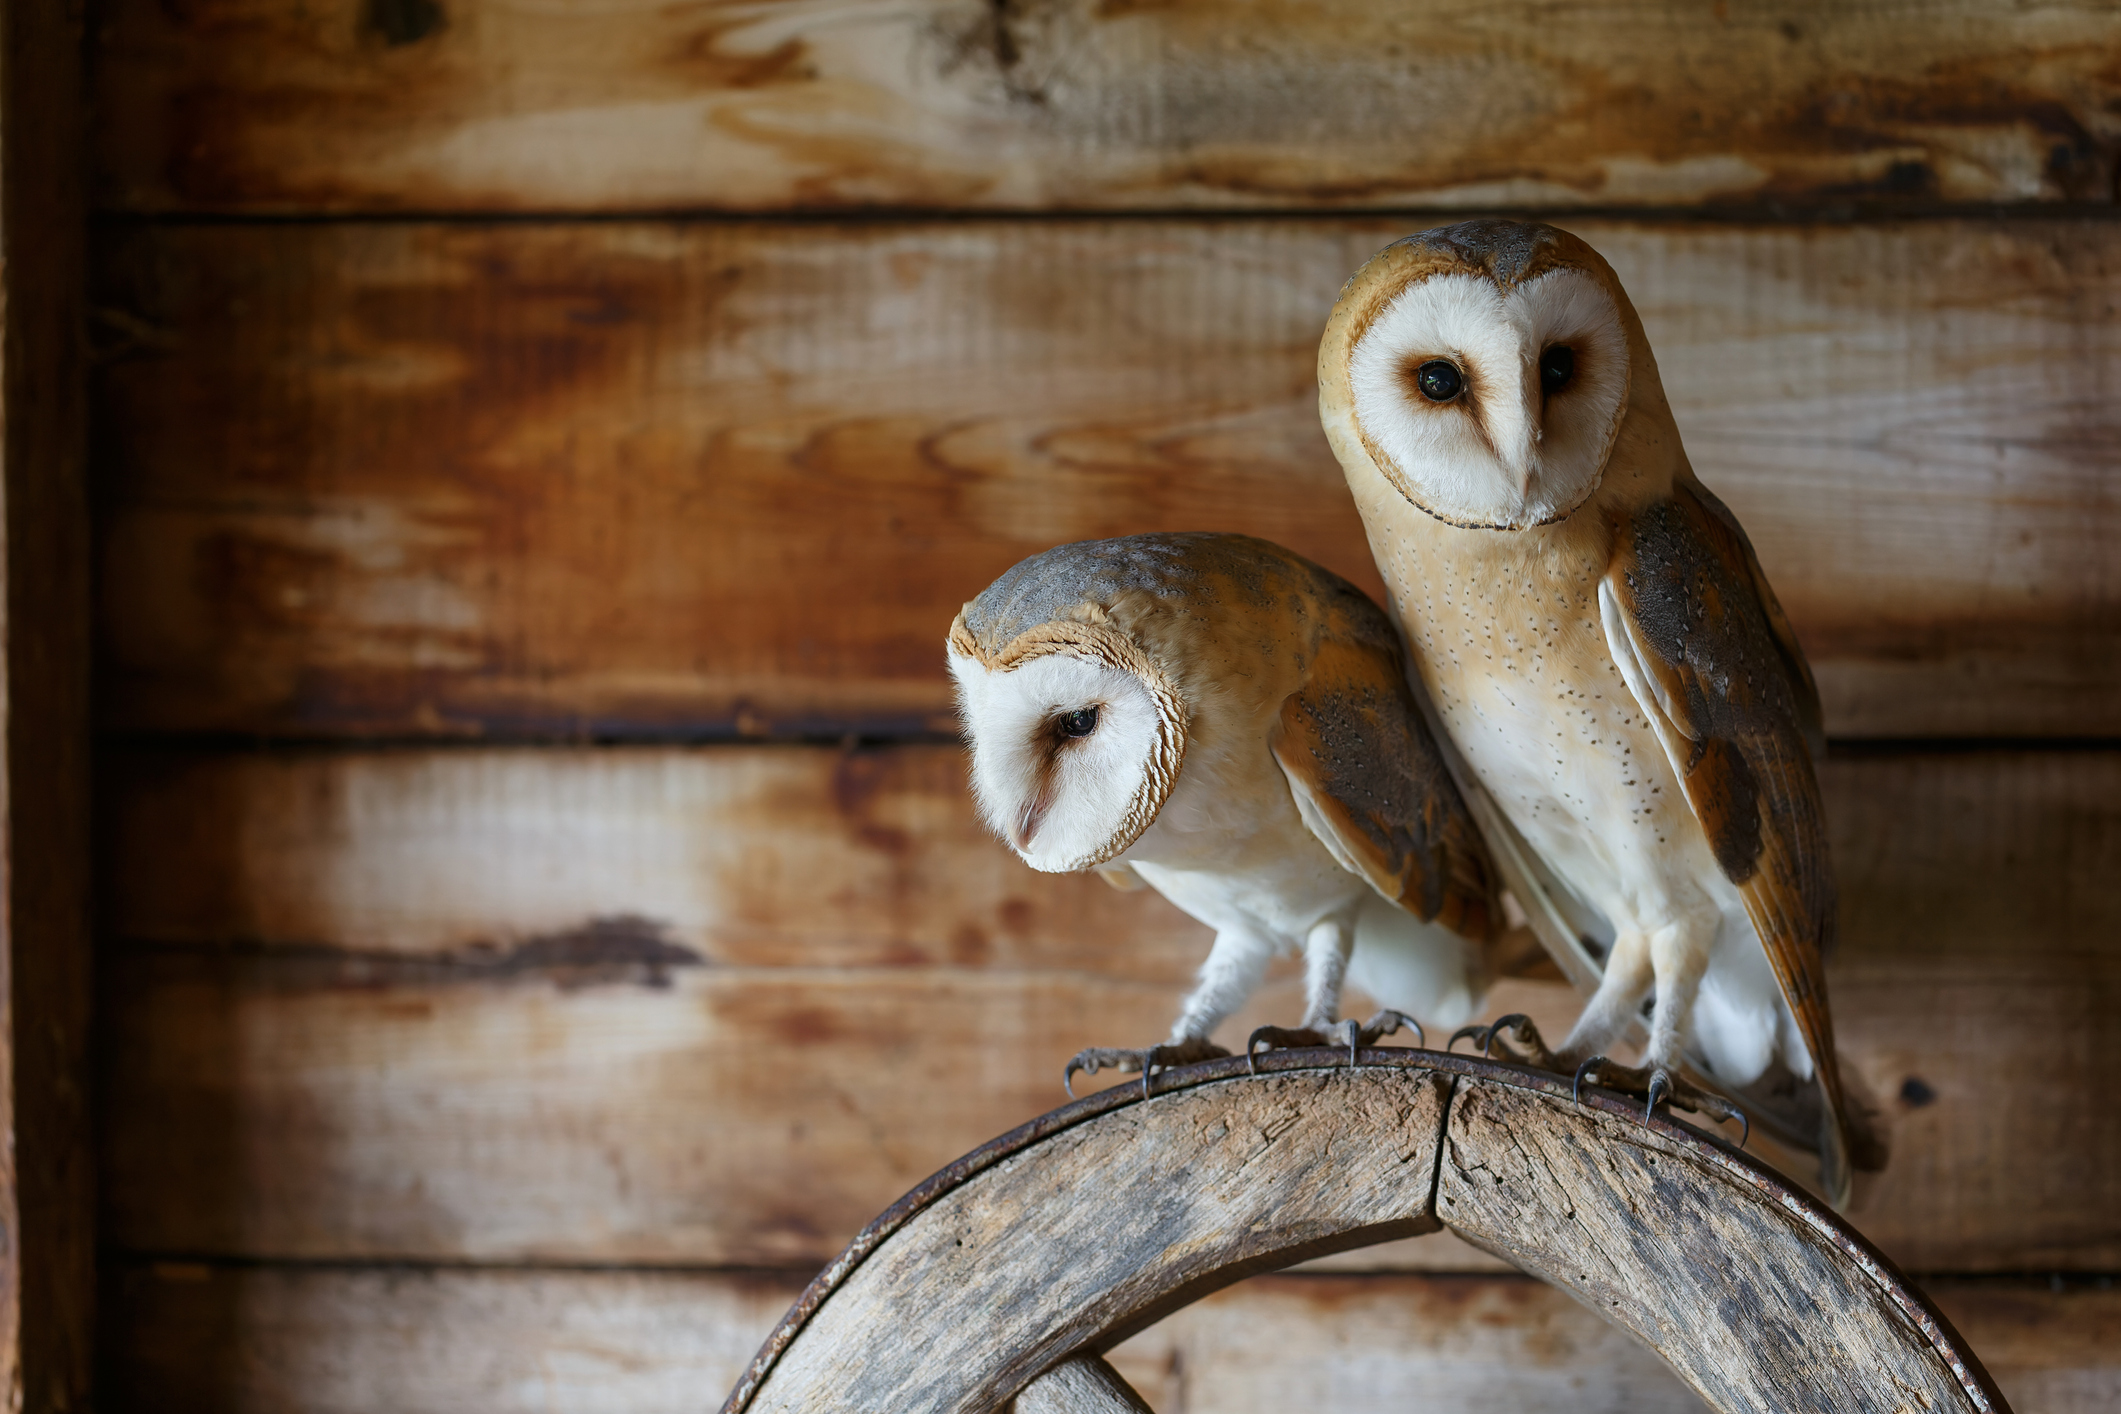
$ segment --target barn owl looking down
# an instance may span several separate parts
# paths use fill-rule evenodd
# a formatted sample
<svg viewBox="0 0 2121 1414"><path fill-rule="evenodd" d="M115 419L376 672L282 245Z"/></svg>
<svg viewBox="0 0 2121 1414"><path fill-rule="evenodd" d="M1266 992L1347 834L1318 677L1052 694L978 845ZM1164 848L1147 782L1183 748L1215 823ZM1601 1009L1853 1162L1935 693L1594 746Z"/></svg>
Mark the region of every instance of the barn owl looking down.
<svg viewBox="0 0 2121 1414"><path fill-rule="evenodd" d="M1344 976L1389 1008L1444 1026L1470 1016L1485 984L1480 950L1496 914L1486 850L1418 710L1396 636L1382 611L1350 584L1275 545L1234 534L1161 534L1061 546L1018 564L962 609L947 640L979 805L987 821L1032 867L1053 873L1094 869L1124 888L1145 882L1216 933L1210 954L1165 1043L1147 1050L1086 1049L1068 1069L1152 1070L1227 1054L1209 1036L1247 998L1275 953L1302 952L1307 1006L1300 1029L1262 1028L1279 1044L1365 1044L1397 1025L1389 1011L1365 1027L1336 1022Z"/></svg>
<svg viewBox="0 0 2121 1414"><path fill-rule="evenodd" d="M1737 520L1691 471L1639 319L1608 264L1579 238L1540 224L1483 220L1432 230L1388 246L1345 284L1323 338L1318 365L1322 422L1354 495L1410 654L1515 894L1553 896L1545 911L1526 904L1558 960L1600 977L1578 1025L1553 1054L1527 1025L1515 1028L1536 1063L1599 1077L1719 1115L1730 1110L1678 1071L1689 1048L1709 1077L1820 1153L1822 1185L1837 1204L1847 1199L1851 1152L1870 1160L1843 1096L1822 965L1835 925L1835 891L1811 754L1821 744L1819 701L1805 658ZM1655 995L1644 1067L1629 1073L1602 1061ZM1554 926L1588 911L1590 928Z"/></svg>

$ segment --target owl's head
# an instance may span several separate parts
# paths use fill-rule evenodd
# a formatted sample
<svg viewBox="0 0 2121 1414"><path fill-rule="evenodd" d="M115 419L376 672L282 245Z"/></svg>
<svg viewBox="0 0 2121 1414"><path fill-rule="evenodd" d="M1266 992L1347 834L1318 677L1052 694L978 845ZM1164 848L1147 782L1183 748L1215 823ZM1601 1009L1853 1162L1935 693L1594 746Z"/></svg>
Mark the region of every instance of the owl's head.
<svg viewBox="0 0 2121 1414"><path fill-rule="evenodd" d="M1632 309L1606 261L1580 239L1544 224L1476 220L1425 232L1389 246L1351 278L1340 295L1320 350L1321 412L1343 462L1363 454L1414 505L1445 522L1470 528L1520 529L1563 519L1598 488L1626 412L1640 342Z"/></svg>
<svg viewBox="0 0 2121 1414"><path fill-rule="evenodd" d="M1033 867L1050 873L1083 870L1110 860L1130 847L1157 817L1176 782L1187 742L1187 710L1179 687L1157 658L1113 618L1112 603L1163 588L1186 567L1185 543L1202 537L1157 536L1063 546L1022 562L964 608L952 627L947 647L963 728L971 748L974 793L987 823Z"/></svg>

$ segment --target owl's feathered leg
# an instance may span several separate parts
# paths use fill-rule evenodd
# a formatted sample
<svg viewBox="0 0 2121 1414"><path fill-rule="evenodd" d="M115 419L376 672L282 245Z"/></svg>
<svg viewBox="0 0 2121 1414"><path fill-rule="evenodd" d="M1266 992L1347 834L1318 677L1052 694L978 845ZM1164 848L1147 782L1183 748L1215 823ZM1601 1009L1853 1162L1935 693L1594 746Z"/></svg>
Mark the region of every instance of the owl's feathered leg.
<svg viewBox="0 0 2121 1414"><path fill-rule="evenodd" d="M1226 931L1219 933L1207 959L1203 963L1195 990L1185 999L1168 1042L1144 1049L1094 1047L1084 1049L1069 1061L1064 1071L1064 1086L1072 1097L1072 1077L1079 1072L1094 1074L1103 1069L1142 1074L1144 1098L1150 1094L1150 1080L1155 1071L1229 1055L1228 1051L1208 1039L1216 1027L1243 1004L1258 984L1273 953L1273 945L1250 934Z"/></svg>
<svg viewBox="0 0 2121 1414"><path fill-rule="evenodd" d="M1296 1029L1265 1025L1254 1030L1246 1045L1248 1058L1263 1044L1270 1048L1334 1045L1347 1047L1352 1065L1357 1047L1368 1045L1406 1025L1420 1031L1419 1024L1398 1011L1379 1011L1367 1024L1337 1020L1348 964L1355 942L1353 915L1328 919L1314 926L1305 940L1306 1008L1303 1024Z"/></svg>
<svg viewBox="0 0 2121 1414"><path fill-rule="evenodd" d="M1601 982L1560 1049L1558 1069L1569 1070L1588 1056L1604 1052L1624 1035L1658 980L1650 937L1633 931L1618 935L1610 952Z"/></svg>
<svg viewBox="0 0 2121 1414"><path fill-rule="evenodd" d="M1627 933L1615 940L1602 981L1559 1051L1550 1049L1531 1020L1522 1014L1507 1015L1490 1024L1463 1027L1451 1037L1451 1044L1470 1037L1481 1044L1483 1055L1560 1074L1569 1074L1583 1058L1602 1051L1622 1036L1656 980L1651 947L1643 934Z"/></svg>
<svg viewBox="0 0 2121 1414"><path fill-rule="evenodd" d="M1656 979L1656 1002L1645 1063L1659 1070L1678 1068L1694 1007L1706 971L1715 935L1713 924L1704 929L1674 924L1658 930L1650 940L1651 957Z"/></svg>
<svg viewBox="0 0 2121 1414"><path fill-rule="evenodd" d="M1322 1031L1336 1022L1348 964L1354 945L1354 931L1351 919L1330 919L1315 926L1305 940L1305 975L1306 1007L1303 1023L1304 1030Z"/></svg>
<svg viewBox="0 0 2121 1414"><path fill-rule="evenodd" d="M1574 1071L1578 1092L1586 1079L1605 1087L1644 1095L1646 1115L1663 1102L1720 1120L1736 1117L1749 1128L1745 1115L1725 1098L1694 1083L1682 1070L1682 1054L1694 1004L1707 967L1714 929L1673 923L1647 936L1646 945L1629 953L1631 963L1640 953L1653 971L1656 1000L1644 1063L1636 1067L1617 1066L1597 1052L1619 1036L1640 1000L1639 990L1624 1012L1598 1008L1607 988L1603 985L1570 1037L1571 1047L1586 1037L1585 1050ZM1610 982L1622 956L1617 944L1605 981ZM1597 1026L1612 1029L1585 1031L1597 1009Z"/></svg>
<svg viewBox="0 0 2121 1414"><path fill-rule="evenodd" d="M1352 918L1330 918L1315 925L1304 940L1306 1005L1302 1024L1295 1028L1264 1026L1255 1029L1247 1041L1246 1056L1252 1056L1263 1042L1269 1049L1346 1043L1328 1034L1335 1026L1348 960L1354 945Z"/></svg>
<svg viewBox="0 0 2121 1414"><path fill-rule="evenodd" d="M1214 1029L1245 1003L1260 982L1274 951L1273 943L1245 932L1221 931L1199 973L1198 984L1182 1005L1168 1044L1178 1046L1204 1041ZM1218 1056L1229 1053L1218 1048L1213 1053Z"/></svg>

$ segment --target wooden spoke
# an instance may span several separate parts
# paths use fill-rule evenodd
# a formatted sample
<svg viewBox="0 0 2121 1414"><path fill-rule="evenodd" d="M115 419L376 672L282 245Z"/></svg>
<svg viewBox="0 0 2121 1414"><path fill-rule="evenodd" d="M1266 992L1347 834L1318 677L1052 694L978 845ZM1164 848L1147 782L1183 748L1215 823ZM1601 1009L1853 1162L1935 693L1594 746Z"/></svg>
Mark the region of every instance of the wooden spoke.
<svg viewBox="0 0 2121 1414"><path fill-rule="evenodd" d="M1085 1098L963 1157L893 1205L817 1278L771 1337L724 1407L724 1414L885 1408L982 1414L1019 1397L1021 1410L1143 1408L1091 1358L1178 1308L1249 1275L1325 1253L1447 1228L1566 1290L1649 1345L1716 1410L2006 1410L1992 1382L1941 1316L1867 1241L1788 1180L1682 1123L1642 1116L1638 1102L1589 1090L1578 1105L1561 1077L1434 1052L1375 1049L1351 1070L1336 1050L1271 1053L1254 1076L1235 1058L1177 1071L1148 1102L1132 1084Z"/></svg>

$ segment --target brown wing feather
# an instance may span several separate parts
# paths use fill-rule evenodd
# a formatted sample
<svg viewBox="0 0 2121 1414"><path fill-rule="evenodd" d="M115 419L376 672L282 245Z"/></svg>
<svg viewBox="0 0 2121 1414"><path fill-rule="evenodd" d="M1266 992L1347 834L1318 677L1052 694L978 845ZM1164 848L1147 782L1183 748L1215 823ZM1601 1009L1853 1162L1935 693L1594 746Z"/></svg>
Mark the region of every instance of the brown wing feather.
<svg viewBox="0 0 2121 1414"><path fill-rule="evenodd" d="M1425 920L1438 921L1476 942L1491 938L1499 913L1493 898L1493 870L1477 828L1423 719L1397 656L1377 643L1330 640L1319 645L1300 688L1284 701L1273 748L1309 825L1335 854L1387 898Z"/></svg>
<svg viewBox="0 0 2121 1414"><path fill-rule="evenodd" d="M1816 681L1793 629L1758 560L1757 554L1734 514L1708 487L1690 479L1684 486L1734 539L1744 558L1744 564L1778 652L1790 676L1790 682L1805 740L1815 759L1823 759L1825 748L1823 713Z"/></svg>
<svg viewBox="0 0 2121 1414"><path fill-rule="evenodd" d="M1781 612L1761 592L1756 562L1729 513L1688 483L1680 483L1671 498L1648 506L1619 528L1613 588L1629 618L1641 668L1655 679L1656 704L1676 729L1683 789L1722 869L1737 886L1817 1069L1835 1132L1821 1136L1827 1147L1845 1154L1850 1140L1827 996L1824 959L1833 942L1836 900L1820 797L1806 740L1807 703L1817 704L1793 641L1775 628Z"/></svg>

